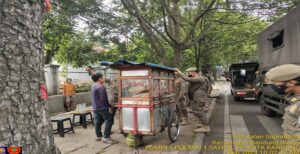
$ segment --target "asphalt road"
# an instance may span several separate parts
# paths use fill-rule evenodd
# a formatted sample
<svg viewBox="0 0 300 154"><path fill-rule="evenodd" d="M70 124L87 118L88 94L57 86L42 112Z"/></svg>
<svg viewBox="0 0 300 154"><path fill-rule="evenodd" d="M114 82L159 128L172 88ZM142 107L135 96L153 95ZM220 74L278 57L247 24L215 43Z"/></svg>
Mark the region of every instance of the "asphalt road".
<svg viewBox="0 0 300 154"><path fill-rule="evenodd" d="M218 102L213 113L211 122L211 126L212 132L204 138L204 149L207 149L202 151L203 154L234 153L249 153L247 152L256 153L277 153L282 141L282 137L283 133L281 128L282 118L280 115L276 117L270 118L265 116L260 112L260 108L258 102L252 101L235 102L233 98L229 92L229 85L224 86L222 98Z"/></svg>

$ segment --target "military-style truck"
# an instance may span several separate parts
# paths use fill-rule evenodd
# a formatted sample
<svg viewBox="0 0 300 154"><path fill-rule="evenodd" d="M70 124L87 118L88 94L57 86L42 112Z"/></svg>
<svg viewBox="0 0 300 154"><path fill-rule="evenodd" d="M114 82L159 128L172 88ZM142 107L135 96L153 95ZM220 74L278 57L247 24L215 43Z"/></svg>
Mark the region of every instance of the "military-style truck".
<svg viewBox="0 0 300 154"><path fill-rule="evenodd" d="M234 97L235 102L236 101L251 100L256 100L255 86L256 76L255 72L257 71L259 65L258 62L250 62L248 63L240 63L232 64L229 69L231 80L231 93Z"/></svg>
<svg viewBox="0 0 300 154"><path fill-rule="evenodd" d="M284 108L289 105L287 101L285 101L284 95L279 95L275 93L269 88L268 83L264 78L265 73L271 68L281 65L286 64L295 64L300 65L300 6L299 6L293 10L263 31L259 34L258 39L259 60L260 64L259 68L260 76L260 80L258 84L260 88L258 88L258 99L261 107L261 111L268 116L274 116L278 113L280 114L284 114Z"/></svg>

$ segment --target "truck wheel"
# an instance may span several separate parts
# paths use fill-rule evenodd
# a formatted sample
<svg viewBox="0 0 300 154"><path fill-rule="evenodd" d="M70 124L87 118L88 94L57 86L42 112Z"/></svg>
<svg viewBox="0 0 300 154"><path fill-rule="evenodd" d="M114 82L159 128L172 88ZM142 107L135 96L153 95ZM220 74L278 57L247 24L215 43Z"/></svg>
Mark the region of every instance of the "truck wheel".
<svg viewBox="0 0 300 154"><path fill-rule="evenodd" d="M269 117L273 117L276 116L277 112L276 114L276 111L274 111L268 108L265 104L264 98L262 94L259 98L259 102L261 110L261 112L265 115Z"/></svg>

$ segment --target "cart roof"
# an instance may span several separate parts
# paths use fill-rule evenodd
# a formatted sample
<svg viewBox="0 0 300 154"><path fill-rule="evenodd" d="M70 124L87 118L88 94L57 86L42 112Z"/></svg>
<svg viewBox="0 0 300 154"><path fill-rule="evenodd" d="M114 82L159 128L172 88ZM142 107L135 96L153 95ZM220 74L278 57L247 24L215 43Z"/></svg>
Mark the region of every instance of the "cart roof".
<svg viewBox="0 0 300 154"><path fill-rule="evenodd" d="M134 62L123 60L118 60L117 62L113 62L103 61L100 62L100 65L111 66L113 68L119 68L121 66L147 66L152 68L156 68L166 70L173 71L177 70L174 68L165 66L151 63L146 62L144 63L140 63Z"/></svg>

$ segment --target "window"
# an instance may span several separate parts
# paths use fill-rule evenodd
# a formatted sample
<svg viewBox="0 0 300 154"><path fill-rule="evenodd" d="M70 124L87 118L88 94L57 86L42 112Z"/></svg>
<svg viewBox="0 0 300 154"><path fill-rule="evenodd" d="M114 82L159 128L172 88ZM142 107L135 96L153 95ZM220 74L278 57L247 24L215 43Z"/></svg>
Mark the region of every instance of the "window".
<svg viewBox="0 0 300 154"><path fill-rule="evenodd" d="M284 31L283 30L275 34L273 34L273 35L271 39L272 39L272 43L273 49L276 49L282 46L283 46L283 41Z"/></svg>

